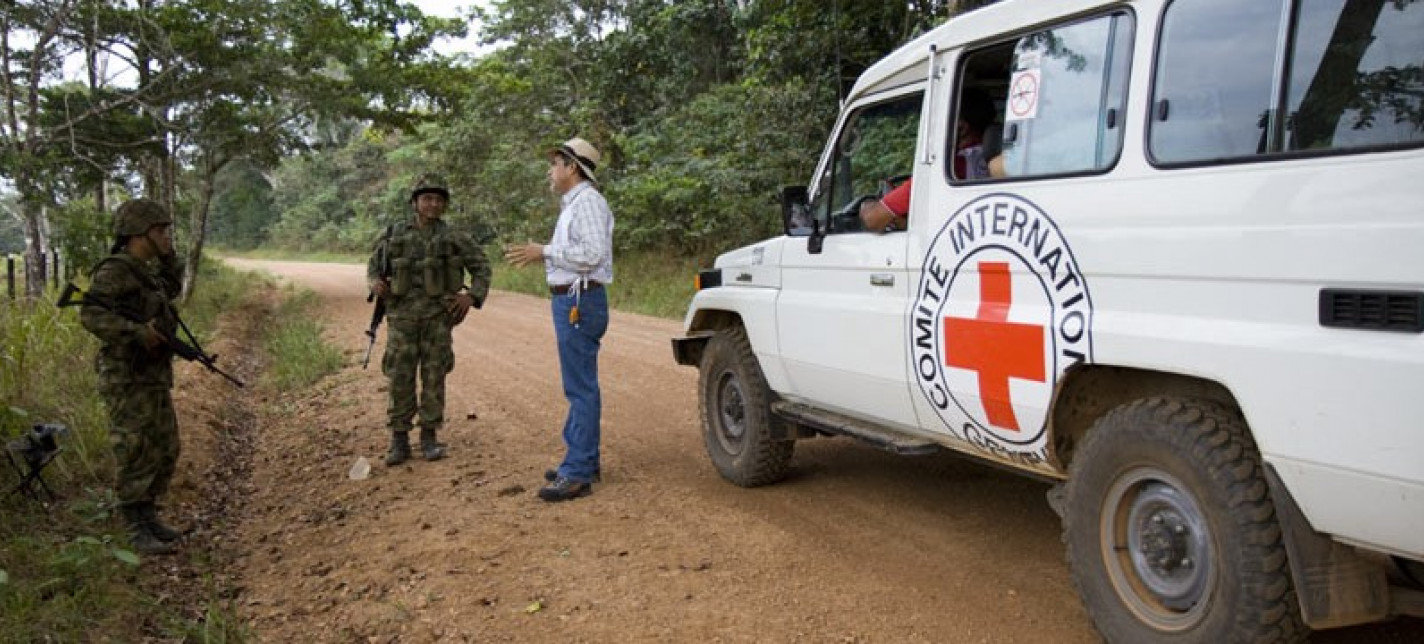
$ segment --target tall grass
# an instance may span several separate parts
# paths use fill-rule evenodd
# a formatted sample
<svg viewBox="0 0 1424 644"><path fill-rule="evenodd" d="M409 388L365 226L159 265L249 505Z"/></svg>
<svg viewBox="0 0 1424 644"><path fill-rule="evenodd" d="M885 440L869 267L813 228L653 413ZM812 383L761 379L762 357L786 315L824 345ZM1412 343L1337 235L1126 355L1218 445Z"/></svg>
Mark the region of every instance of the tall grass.
<svg viewBox="0 0 1424 644"><path fill-rule="evenodd" d="M52 287L42 300L0 300L0 448L36 423L61 423L71 431L58 441L64 451L44 471L44 479L61 501L47 507L10 491L18 480L7 459L0 457L0 610L0 641L135 641L145 638L144 625L157 623L180 639L195 640L188 635L195 630L221 629L221 640L202 638L194 641L234 641L242 635L229 616L192 625L180 616L163 614L167 609L157 599L144 594L134 582L138 558L128 549L121 529L112 518L115 502L109 490L115 471L108 442L107 417L98 394L92 361L99 342L79 324L77 310L55 308L56 292ZM210 332L221 311L242 301L249 280L212 262L204 262L196 294L182 309L183 317L200 340Z"/></svg>
<svg viewBox="0 0 1424 644"><path fill-rule="evenodd" d="M254 285L251 276L233 270L216 261L206 260L200 264L198 284L189 300L180 307L180 314L187 325L200 340L204 340L216 326L218 316L235 306L246 297Z"/></svg>
<svg viewBox="0 0 1424 644"><path fill-rule="evenodd" d="M300 291L285 297L276 314L277 319L265 340L265 348L271 359L268 371L265 376L271 384L280 390L289 390L309 385L325 375L339 370L342 364L342 355L339 349L325 342L322 337L323 327L314 318L314 310L320 303L312 291Z"/></svg>
<svg viewBox="0 0 1424 644"><path fill-rule="evenodd" d="M0 436L8 440L18 436L34 424L57 423L70 427L72 433L63 439L65 457L57 460L45 471L58 480L80 482L106 480L112 473L105 427L106 415L96 392L97 382L91 362L98 346L97 340L80 326L74 309L62 310L54 306L58 293L51 287L42 300L0 300L0 347L4 347L0 362ZM0 463L0 467L9 468L7 463Z"/></svg>

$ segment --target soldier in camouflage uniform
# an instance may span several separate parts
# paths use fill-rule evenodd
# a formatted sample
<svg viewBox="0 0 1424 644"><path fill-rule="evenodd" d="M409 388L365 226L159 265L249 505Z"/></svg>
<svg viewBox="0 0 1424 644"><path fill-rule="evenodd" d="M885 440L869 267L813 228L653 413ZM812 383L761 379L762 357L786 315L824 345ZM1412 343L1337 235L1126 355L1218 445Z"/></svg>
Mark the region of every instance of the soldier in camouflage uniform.
<svg viewBox="0 0 1424 644"><path fill-rule="evenodd" d="M453 229L441 219L449 200L449 192L442 178L427 174L419 179L410 196L415 217L387 228L368 264L367 279L372 292L386 300L388 323L387 343L382 362L382 372L389 378L388 423L392 439L385 462L388 467L404 463L411 455L409 436L413 417L419 412L422 456L429 462L442 458L446 451L436 438L444 419L446 375L454 368L451 329L462 322L471 306L480 309L487 294L492 273L482 248L469 235ZM416 374L420 376L420 393L417 407Z"/></svg>
<svg viewBox="0 0 1424 644"><path fill-rule="evenodd" d="M136 551L147 554L173 553L180 534L163 524L157 517L156 503L164 494L174 473L181 448L171 393L173 384L172 351L165 338L172 338L179 322L170 302L180 294L183 264L174 251L169 213L160 203L147 199L135 199L122 204L115 215L115 243L110 255L95 266L86 300L101 302L104 306L87 303L81 308L81 324L103 342L95 361L102 396L110 419L110 442L117 461L116 494ZM136 322L103 307L126 311L147 322Z"/></svg>

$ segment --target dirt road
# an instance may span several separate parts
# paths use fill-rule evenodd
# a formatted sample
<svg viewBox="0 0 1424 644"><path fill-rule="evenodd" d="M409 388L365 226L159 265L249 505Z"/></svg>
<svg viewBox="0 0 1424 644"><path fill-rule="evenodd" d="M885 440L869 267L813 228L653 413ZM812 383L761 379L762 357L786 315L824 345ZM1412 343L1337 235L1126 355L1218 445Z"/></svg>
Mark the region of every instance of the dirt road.
<svg viewBox="0 0 1424 644"><path fill-rule="evenodd" d="M792 478L768 489L744 490L726 483L713 471L700 441L694 370L673 364L668 340L680 330L677 322L614 312L602 354L604 479L590 498L548 505L534 497L544 471L562 455L559 431L564 413L547 300L496 291L454 334L457 365L449 380L445 460L387 469L379 463L384 450L384 377L359 365L369 313L359 266L229 261L287 277L322 296L329 337L347 352L347 367L298 401L277 405L261 421L252 471L252 490L236 545L241 612L264 641L393 642L461 641L988 642L1096 642L1070 581L1058 536L1059 522L1044 500L1045 485L948 457L905 459L841 438L798 443ZM1336 632L1315 641L1380 641L1381 627ZM368 480L348 480L348 468L363 455L374 465ZM1386 641L1421 641L1422 628L1395 640L1396 622Z"/></svg>

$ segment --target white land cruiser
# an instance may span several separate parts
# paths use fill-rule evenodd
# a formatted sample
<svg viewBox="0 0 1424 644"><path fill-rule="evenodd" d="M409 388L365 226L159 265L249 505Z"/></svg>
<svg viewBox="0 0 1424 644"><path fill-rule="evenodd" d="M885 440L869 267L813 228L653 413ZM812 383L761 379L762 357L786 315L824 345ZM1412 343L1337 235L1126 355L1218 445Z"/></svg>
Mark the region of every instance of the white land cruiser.
<svg viewBox="0 0 1424 644"><path fill-rule="evenodd" d="M1058 0L1009 0L953 19L868 69L850 93L809 188L783 193L784 235L724 254L704 274L673 350L679 364L697 366L706 448L721 475L742 487L775 483L787 471L795 440L823 434L853 435L902 454L949 449L1062 483L1049 497L1061 517L1073 579L1097 629L1112 643L1295 641L1309 630L1424 613L1424 235L1424 2L1388 0ZM1000 117L983 136L995 177L958 177L961 99L969 92L989 94ZM907 227L893 231L864 231L856 211L903 175L913 176Z"/></svg>

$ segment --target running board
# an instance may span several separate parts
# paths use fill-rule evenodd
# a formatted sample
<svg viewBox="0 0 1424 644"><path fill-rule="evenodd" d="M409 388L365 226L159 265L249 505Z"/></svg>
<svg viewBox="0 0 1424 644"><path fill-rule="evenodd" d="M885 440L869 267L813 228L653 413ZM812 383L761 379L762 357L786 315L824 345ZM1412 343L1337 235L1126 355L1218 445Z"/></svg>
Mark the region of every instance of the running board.
<svg viewBox="0 0 1424 644"><path fill-rule="evenodd" d="M771 411L782 419L828 433L850 436L899 455L924 455L940 451L943 447L936 443L919 439L888 431L881 427L833 412L783 400L771 404Z"/></svg>

